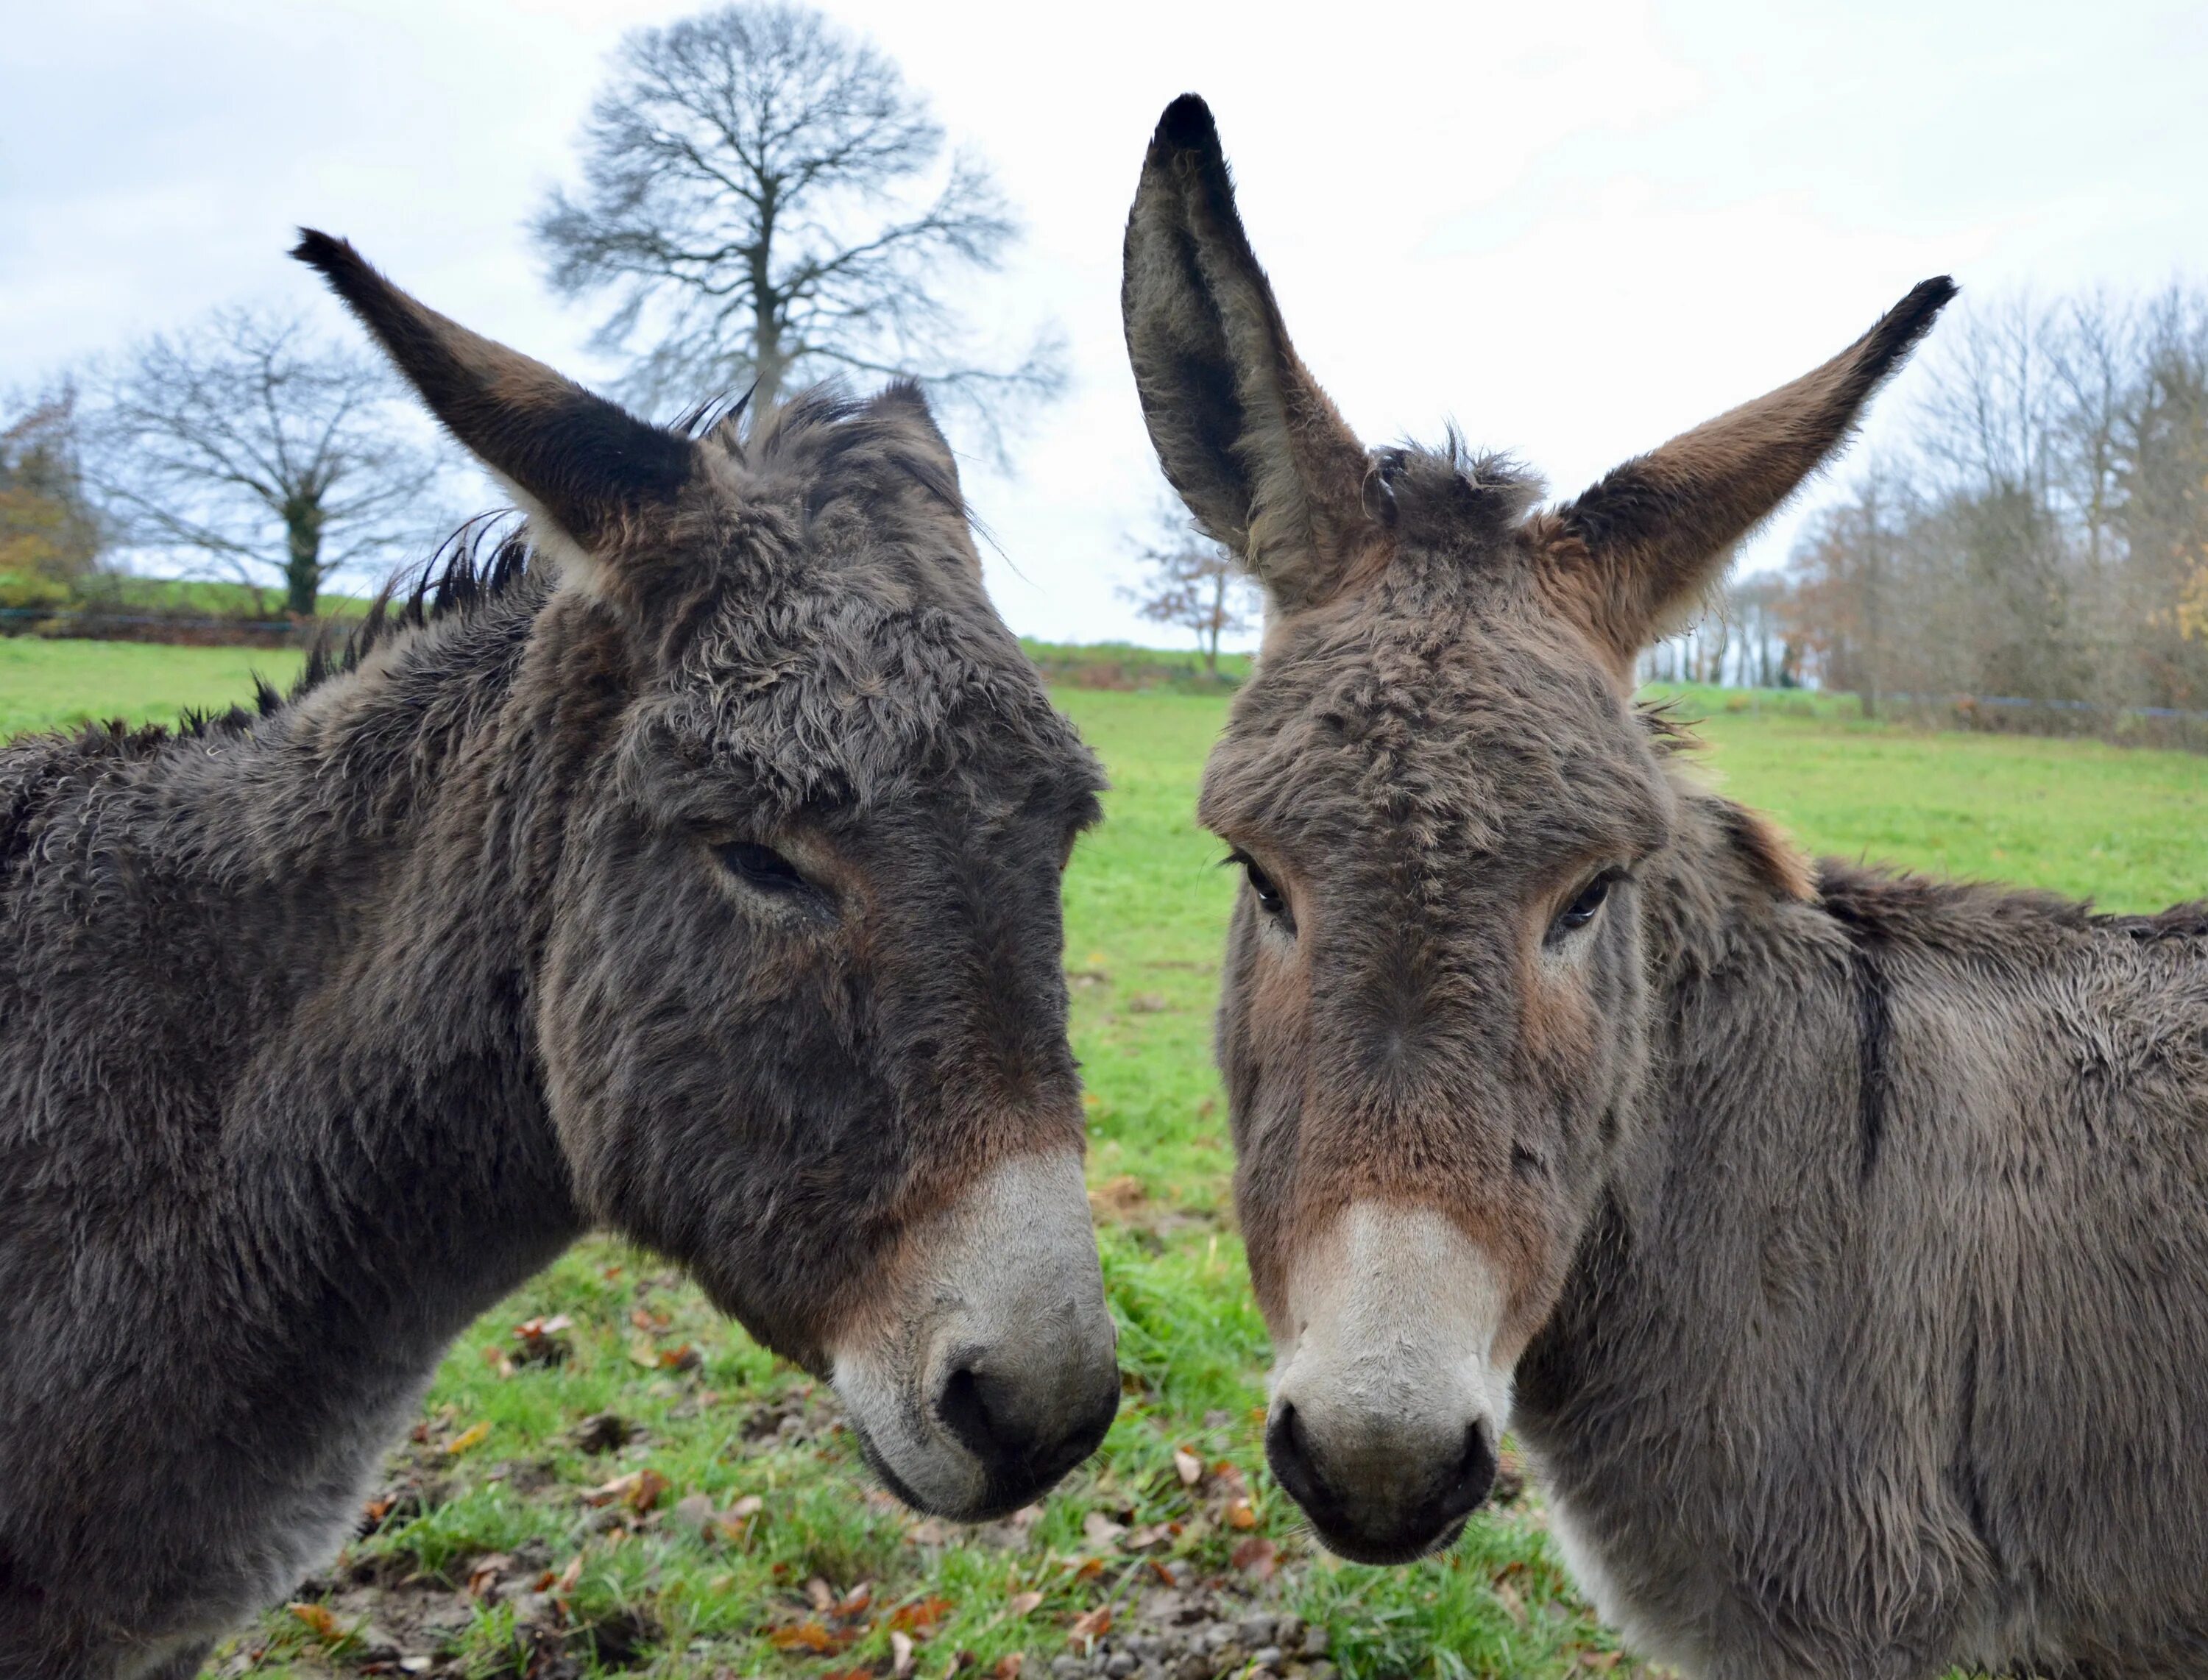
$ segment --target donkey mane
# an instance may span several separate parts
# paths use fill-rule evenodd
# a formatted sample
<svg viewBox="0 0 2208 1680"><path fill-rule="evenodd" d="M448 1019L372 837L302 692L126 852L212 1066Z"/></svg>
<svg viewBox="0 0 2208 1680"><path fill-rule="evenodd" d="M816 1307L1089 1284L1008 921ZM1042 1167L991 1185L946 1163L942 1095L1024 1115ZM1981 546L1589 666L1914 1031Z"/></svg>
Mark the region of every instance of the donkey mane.
<svg viewBox="0 0 2208 1680"><path fill-rule="evenodd" d="M1374 478L1387 507L1417 519L1421 536L1443 543L1485 541L1520 526L1546 490L1543 477L1505 452L1473 450L1452 423L1441 448L1407 442L1373 451Z"/></svg>

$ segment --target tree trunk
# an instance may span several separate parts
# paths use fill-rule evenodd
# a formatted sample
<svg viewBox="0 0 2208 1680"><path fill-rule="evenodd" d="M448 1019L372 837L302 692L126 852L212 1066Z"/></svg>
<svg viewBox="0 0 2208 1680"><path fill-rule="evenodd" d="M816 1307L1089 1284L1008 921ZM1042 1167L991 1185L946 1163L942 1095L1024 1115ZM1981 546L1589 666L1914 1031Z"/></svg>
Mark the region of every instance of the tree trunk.
<svg viewBox="0 0 2208 1680"><path fill-rule="evenodd" d="M781 339L783 325L780 312L783 299L772 285L772 248L778 195L773 181L762 181L759 236L747 254L754 316L753 348L755 381L752 395L752 411L756 417L766 415L778 398L785 365Z"/></svg>
<svg viewBox="0 0 2208 1680"><path fill-rule="evenodd" d="M287 501L285 510L287 544L285 573L286 595L285 610L292 618L307 619L315 616L321 571L319 553L324 517L318 499L302 497Z"/></svg>

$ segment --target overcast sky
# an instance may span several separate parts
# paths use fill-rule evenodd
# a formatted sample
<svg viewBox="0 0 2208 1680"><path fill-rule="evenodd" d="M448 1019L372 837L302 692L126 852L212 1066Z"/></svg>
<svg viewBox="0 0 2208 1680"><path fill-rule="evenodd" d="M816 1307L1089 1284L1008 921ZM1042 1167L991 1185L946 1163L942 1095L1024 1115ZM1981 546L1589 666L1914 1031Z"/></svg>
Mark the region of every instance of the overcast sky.
<svg viewBox="0 0 2208 1680"><path fill-rule="evenodd" d="M1797 374L1839 349L1918 278L1951 271L1972 297L2098 285L2142 291L2208 272L2208 7L2194 3L1721 3L1395 4L1369 9L1121 0L1107 7L835 0L826 9L897 57L957 141L989 160L1029 229L1018 260L972 291L987 320L1061 322L1072 349L1073 390L1028 436L1015 479L969 471L969 495L1005 553L989 562L999 604L1017 629L1054 638L1167 639L1115 595L1158 485L1126 370L1117 315L1119 238L1145 141L1162 105L1187 88L1210 99L1239 175L1245 214L1303 355L1369 441L1434 437L1453 418L1476 444L1511 449L1569 492L1618 459ZM696 9L644 0L73 0L13 9L0 62L0 388L33 384L75 358L240 298L325 308L285 248L302 222L343 233L435 307L586 379L610 371L585 350L591 317L549 297L521 225L551 184L573 177L574 134L621 32ZM1783 559L1792 518L1758 539L1745 564ZM1910 400L1906 375L1883 405L1889 419Z"/></svg>

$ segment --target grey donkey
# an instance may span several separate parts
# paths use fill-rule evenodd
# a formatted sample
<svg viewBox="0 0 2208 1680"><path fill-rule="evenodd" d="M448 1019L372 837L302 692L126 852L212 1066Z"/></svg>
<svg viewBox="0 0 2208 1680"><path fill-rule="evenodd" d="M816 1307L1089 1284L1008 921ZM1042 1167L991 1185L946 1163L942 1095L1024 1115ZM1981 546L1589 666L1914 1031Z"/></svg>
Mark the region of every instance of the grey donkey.
<svg viewBox="0 0 2208 1680"><path fill-rule="evenodd" d="M1244 557L1269 596L1263 650L1205 772L1200 813L1247 873L1231 924L1217 1045L1233 1107L1239 1216L1276 1350L1268 1439L1272 1466L1330 1547L1367 1561L1405 1560L1449 1543L1488 1489L1506 1425L1536 1461L1559 1543L1598 1608L1641 1652L1702 1680L1920 1680L1955 1665L2019 1675L2172 1677L2208 1674L2208 910L2114 918L2046 896L1804 862L1763 820L1698 783L1665 723L1632 703L1635 653L1715 577L1731 546L1828 457L1954 290L1929 280L1831 363L1619 468L1575 500L1539 510L1536 483L1497 459L1360 445L1297 357L1240 222L1210 115L1191 97L1169 108L1151 146L1126 235L1125 324L1143 408L1164 468L1205 530Z"/></svg>
<svg viewBox="0 0 2208 1680"><path fill-rule="evenodd" d="M1100 772L987 600L950 450L910 386L855 404L813 393L736 429L657 428L417 304L335 239L309 233L298 250L345 298L450 430L513 488L534 547L478 567L464 552L289 699L184 729L22 738L0 756L0 1677L69 1680L189 1674L215 1638L332 1552L357 1517L363 1488L457 1331L595 1225L682 1261L722 1309L834 1386L888 1486L919 1508L972 1519L1024 1504L1095 1447L1117 1408L1114 1345L1083 1185L1083 1117L1065 1031L1059 879L1076 834L1096 816Z"/></svg>

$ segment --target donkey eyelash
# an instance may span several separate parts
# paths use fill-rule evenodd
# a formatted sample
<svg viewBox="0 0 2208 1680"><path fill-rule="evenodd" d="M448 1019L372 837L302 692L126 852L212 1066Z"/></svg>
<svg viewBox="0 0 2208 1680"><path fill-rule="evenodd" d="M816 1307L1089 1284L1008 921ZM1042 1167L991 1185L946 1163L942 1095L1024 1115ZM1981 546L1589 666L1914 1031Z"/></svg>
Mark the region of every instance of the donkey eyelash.
<svg viewBox="0 0 2208 1680"><path fill-rule="evenodd" d="M1623 867L1611 867L1599 873L1582 885L1573 898L1554 917L1545 937L1545 943L1553 945L1593 923L1617 887L1630 878Z"/></svg>
<svg viewBox="0 0 2208 1680"><path fill-rule="evenodd" d="M827 910L832 902L827 890L805 874L795 863L771 848L755 842L738 841L722 843L714 848L715 854L727 872L754 891L768 897L803 903L815 909Z"/></svg>
<svg viewBox="0 0 2208 1680"><path fill-rule="evenodd" d="M1237 848L1223 861L1222 866L1238 866L1244 870L1247 882L1263 909L1290 932L1293 931L1293 918L1287 907L1286 897L1270 875L1249 855Z"/></svg>

